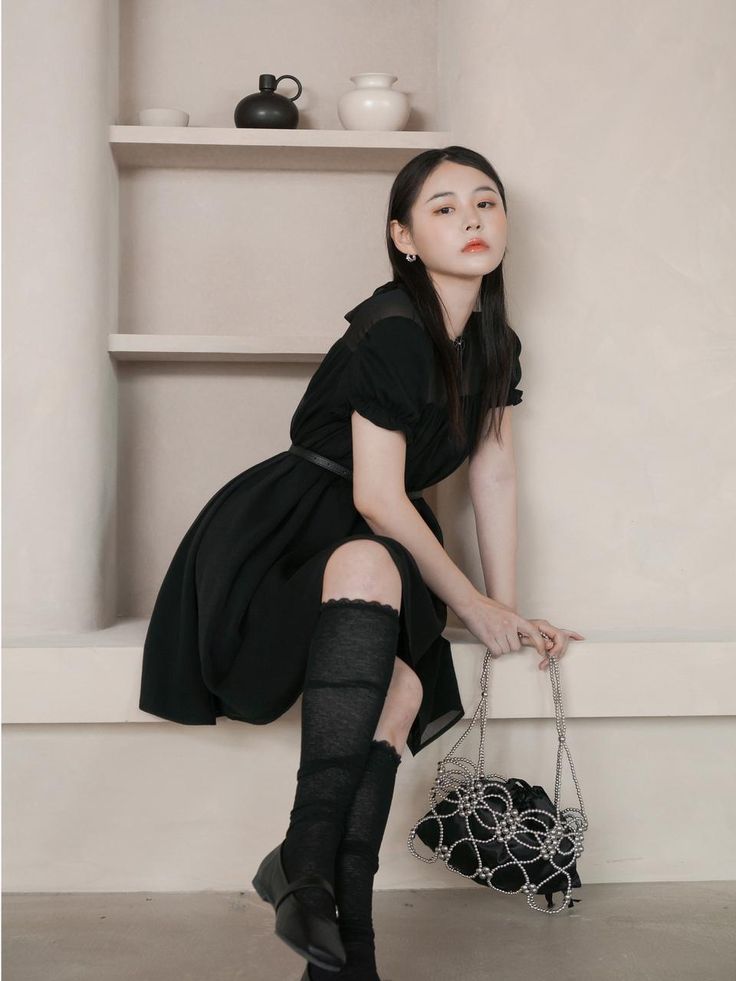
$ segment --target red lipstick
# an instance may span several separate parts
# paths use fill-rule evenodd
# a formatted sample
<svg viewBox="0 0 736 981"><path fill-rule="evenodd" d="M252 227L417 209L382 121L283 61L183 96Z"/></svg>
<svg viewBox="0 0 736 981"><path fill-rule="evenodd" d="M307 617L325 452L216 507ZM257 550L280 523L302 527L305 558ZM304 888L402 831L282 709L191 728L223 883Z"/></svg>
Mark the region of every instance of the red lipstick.
<svg viewBox="0 0 736 981"><path fill-rule="evenodd" d="M483 239L477 238L473 238L467 243L462 250L464 252L485 250L489 248L488 244Z"/></svg>

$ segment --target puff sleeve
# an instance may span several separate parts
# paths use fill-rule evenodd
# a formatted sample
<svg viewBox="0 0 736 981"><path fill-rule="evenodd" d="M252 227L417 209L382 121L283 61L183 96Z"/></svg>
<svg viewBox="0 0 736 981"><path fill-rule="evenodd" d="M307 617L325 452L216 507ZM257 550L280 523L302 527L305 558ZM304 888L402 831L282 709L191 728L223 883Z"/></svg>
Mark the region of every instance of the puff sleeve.
<svg viewBox="0 0 736 981"><path fill-rule="evenodd" d="M347 372L347 397L350 407L380 427L404 432L408 440L412 438L426 401L430 363L428 359L428 339L421 324L407 317L396 315L382 318L369 326L352 353Z"/></svg>
<svg viewBox="0 0 736 981"><path fill-rule="evenodd" d="M522 348L521 340L516 333L512 330L514 342L514 360L512 366L512 372L509 390L505 404L508 405L514 405L519 404L522 400L523 391L518 388L521 380L522 373L520 361L520 355Z"/></svg>

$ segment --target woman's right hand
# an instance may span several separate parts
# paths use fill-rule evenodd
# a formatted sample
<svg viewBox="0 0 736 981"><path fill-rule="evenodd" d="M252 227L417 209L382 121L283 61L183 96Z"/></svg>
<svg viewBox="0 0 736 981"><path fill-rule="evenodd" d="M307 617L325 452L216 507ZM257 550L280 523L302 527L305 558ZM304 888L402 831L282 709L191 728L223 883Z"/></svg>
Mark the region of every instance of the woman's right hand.
<svg viewBox="0 0 736 981"><path fill-rule="evenodd" d="M457 614L470 632L491 651L491 657L499 657L506 653L519 650L523 646L517 634L522 634L526 639L525 644L535 647L540 656L546 656L546 641L536 626L504 605L478 592L466 609Z"/></svg>

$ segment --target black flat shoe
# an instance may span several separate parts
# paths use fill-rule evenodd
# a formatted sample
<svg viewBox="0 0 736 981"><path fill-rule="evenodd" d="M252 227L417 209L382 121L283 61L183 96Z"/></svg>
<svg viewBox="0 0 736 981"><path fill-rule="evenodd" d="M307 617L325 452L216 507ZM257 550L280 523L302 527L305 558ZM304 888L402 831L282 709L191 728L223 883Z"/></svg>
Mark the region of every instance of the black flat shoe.
<svg viewBox="0 0 736 981"><path fill-rule="evenodd" d="M301 978L300 981L313 981L309 973L309 969L307 965ZM385 981L390 981L390 979L385 979Z"/></svg>
<svg viewBox="0 0 736 981"><path fill-rule="evenodd" d="M270 903L276 911L275 934L293 950L317 966L329 971L339 972L346 962L346 954L337 923L308 908L297 899L296 890L307 887L320 887L326 889L335 903L334 890L330 882L316 874L304 875L290 882L286 877L281 856L283 841L262 860L252 883L253 887L262 900Z"/></svg>

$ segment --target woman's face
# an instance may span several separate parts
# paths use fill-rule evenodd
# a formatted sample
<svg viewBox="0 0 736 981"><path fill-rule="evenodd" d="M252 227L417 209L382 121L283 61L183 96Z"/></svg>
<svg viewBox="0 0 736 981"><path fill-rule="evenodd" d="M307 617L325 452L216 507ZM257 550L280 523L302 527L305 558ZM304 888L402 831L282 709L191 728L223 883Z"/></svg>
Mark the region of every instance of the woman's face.
<svg viewBox="0 0 736 981"><path fill-rule="evenodd" d="M451 161L443 161L426 180L411 210L412 232L394 220L390 223L393 242L402 252L418 255L429 272L444 276L477 279L490 272L501 263L506 246L507 222L502 200L495 182L482 171ZM463 251L464 246L475 237L487 242L488 248L475 251Z"/></svg>

